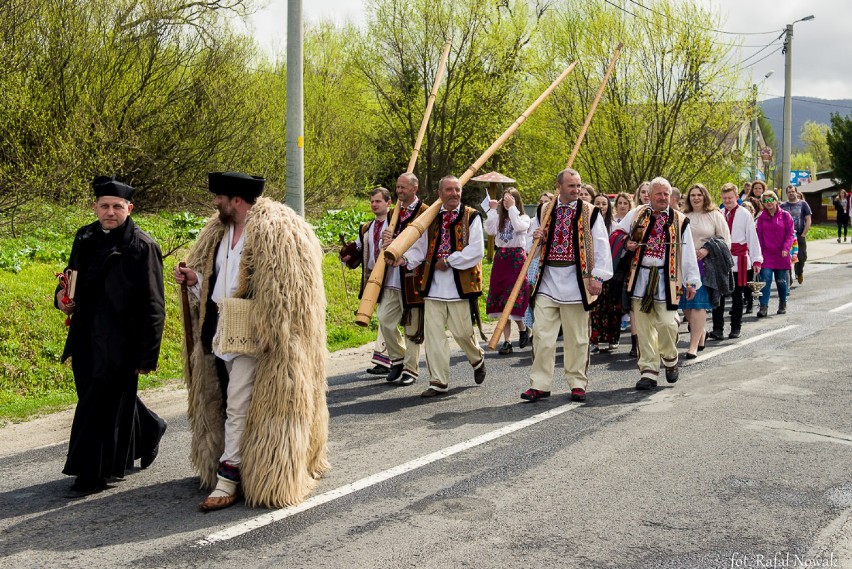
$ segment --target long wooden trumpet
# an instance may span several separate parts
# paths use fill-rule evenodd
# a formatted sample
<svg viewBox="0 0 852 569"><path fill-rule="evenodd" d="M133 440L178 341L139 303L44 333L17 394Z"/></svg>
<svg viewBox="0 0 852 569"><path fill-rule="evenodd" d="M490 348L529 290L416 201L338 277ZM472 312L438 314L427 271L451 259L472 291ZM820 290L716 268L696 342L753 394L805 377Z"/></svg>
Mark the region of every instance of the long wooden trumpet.
<svg viewBox="0 0 852 569"><path fill-rule="evenodd" d="M563 72L520 116L459 178L459 184L463 187L484 163L492 156L532 113L553 91L577 65L576 60L566 68ZM436 200L433 204L396 237L392 245L385 250L384 256L388 263L395 263L419 238L427 229L439 212L442 204L441 200Z"/></svg>
<svg viewBox="0 0 852 569"><path fill-rule="evenodd" d="M384 256L378 256L364 289L359 307L356 313L356 324L365 327L369 325L379 297L385 275L387 264ZM427 104L424 115L407 168L406 172L413 172L419 155L420 149L427 127L448 58L452 40L447 40L444 46L436 77ZM395 229L401 209L401 203L398 199L391 217L388 227L392 234Z"/></svg>
<svg viewBox="0 0 852 569"><path fill-rule="evenodd" d="M532 259L535 255L541 240L536 239L516 281L488 344L489 349L495 349L508 321L511 311L518 296ZM613 54L602 82L588 113L584 124L576 141L566 165L566 169L572 166L590 123L622 49L623 44L619 43ZM546 228L557 200L555 196L546 206L542 212L540 227Z"/></svg>

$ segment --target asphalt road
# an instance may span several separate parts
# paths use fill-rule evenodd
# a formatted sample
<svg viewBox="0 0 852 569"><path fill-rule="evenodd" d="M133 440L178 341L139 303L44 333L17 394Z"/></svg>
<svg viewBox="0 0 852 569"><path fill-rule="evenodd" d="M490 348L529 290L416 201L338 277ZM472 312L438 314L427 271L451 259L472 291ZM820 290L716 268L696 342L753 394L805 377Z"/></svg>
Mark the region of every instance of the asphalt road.
<svg viewBox="0 0 852 569"><path fill-rule="evenodd" d="M613 354L593 355L588 402L571 405L562 377L555 381L553 397L533 404L520 402L519 393L528 387L529 347L510 356L487 355L488 379L477 387L461 352L454 351L450 397L427 400L418 397L426 382L399 388L362 373L345 373L333 365L329 385L331 471L313 497L300 508L273 512L239 506L205 515L196 509L203 496L188 461L189 436L185 414L171 416L159 459L149 470L135 472L105 492L76 501L64 497L72 480L60 474L66 450L63 442L0 456L0 566L5 567L474 567L610 567L617 568L852 567L852 396L850 342L852 335L852 264L810 265L806 282L792 291L787 315L745 319L742 339L709 343L701 359L683 366L679 383L647 393L632 390L639 373L624 344ZM682 326L681 348L688 338Z"/></svg>

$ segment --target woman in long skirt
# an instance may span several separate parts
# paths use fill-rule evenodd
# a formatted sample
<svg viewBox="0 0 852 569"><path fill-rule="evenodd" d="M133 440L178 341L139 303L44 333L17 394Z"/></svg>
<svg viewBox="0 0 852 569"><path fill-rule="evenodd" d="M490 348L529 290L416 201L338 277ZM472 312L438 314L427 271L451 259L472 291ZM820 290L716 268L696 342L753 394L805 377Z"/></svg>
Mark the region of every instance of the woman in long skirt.
<svg viewBox="0 0 852 569"><path fill-rule="evenodd" d="M495 236L495 253L486 305L486 311L489 317L494 318L500 317L526 260L527 231L531 222L530 217L523 212L523 203L519 192L514 188L507 188L500 200L491 200L485 223L486 234ZM525 347L529 340L529 333L523 321L524 314L528 307L530 292L526 277L510 314L510 321L515 321L519 331L519 348ZM513 350L511 342L511 324L504 328L504 343L498 351L502 354L510 354Z"/></svg>
<svg viewBox="0 0 852 569"><path fill-rule="evenodd" d="M623 313L621 298L613 296L610 289L612 284L609 280L603 283L601 292L590 314L591 325L590 352L609 351L618 346L621 332L621 320ZM613 228L612 217L613 209L606 194L601 193L596 196L593 203L602 212L607 229L610 233ZM613 259L613 268L617 263L618 259Z"/></svg>

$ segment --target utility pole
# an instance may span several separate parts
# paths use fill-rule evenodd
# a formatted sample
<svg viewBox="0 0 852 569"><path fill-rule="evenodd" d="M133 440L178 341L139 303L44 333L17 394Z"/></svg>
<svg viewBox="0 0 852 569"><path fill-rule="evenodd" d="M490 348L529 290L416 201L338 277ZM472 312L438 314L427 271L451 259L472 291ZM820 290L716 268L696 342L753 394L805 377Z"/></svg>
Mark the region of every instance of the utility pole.
<svg viewBox="0 0 852 569"><path fill-rule="evenodd" d="M758 174L758 121L757 102L758 88L757 84L753 84L752 113L753 117L752 118L752 162L751 179L752 181L758 179L757 172Z"/></svg>
<svg viewBox="0 0 852 569"><path fill-rule="evenodd" d="M792 51L793 29L794 24L801 21L807 21L815 19L812 14L786 25L784 49L785 57L785 83L784 106L783 129L782 158L782 179L781 188L786 187L790 182L791 158L792 128L792 106L791 93L792 71Z"/></svg>
<svg viewBox="0 0 852 569"><path fill-rule="evenodd" d="M288 0L287 35L287 51L286 64L287 68L286 105L286 203L300 215L304 217L304 104L303 81L303 45L302 0Z"/></svg>

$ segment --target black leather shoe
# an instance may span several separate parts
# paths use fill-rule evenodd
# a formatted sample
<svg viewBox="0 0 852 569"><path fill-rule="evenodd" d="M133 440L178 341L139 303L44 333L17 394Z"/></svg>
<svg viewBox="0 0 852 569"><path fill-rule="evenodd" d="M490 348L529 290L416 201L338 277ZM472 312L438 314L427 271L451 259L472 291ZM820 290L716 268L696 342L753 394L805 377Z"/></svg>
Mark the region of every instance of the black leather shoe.
<svg viewBox="0 0 852 569"><path fill-rule="evenodd" d="M740 331L736 330L738 331L731 331L728 337L730 339L736 339L740 337L741 335Z"/></svg>
<svg viewBox="0 0 852 569"><path fill-rule="evenodd" d="M486 370L484 358L479 368L474 370L474 380L476 384L482 384L486 377Z"/></svg>
<svg viewBox="0 0 852 569"><path fill-rule="evenodd" d="M518 347L522 349L526 347L530 342L530 336L529 329L526 329L519 332L519 336Z"/></svg>
<svg viewBox="0 0 852 569"><path fill-rule="evenodd" d="M142 469L149 467L154 461L158 455L160 442L166 431L167 425L165 421L159 418L159 431L156 444L145 454L141 455L140 465Z"/></svg>
<svg viewBox="0 0 852 569"><path fill-rule="evenodd" d="M507 341L505 341L502 346L498 351L499 354L504 355L512 354L513 352L513 348L511 343Z"/></svg>
<svg viewBox="0 0 852 569"><path fill-rule="evenodd" d="M724 335L723 332L712 331L707 333L706 337L710 339L719 341L724 339Z"/></svg>
<svg viewBox="0 0 852 569"><path fill-rule="evenodd" d="M79 498L100 492L107 488L107 484L105 478L90 478L79 476L75 481L70 488L67 497L72 498Z"/></svg>
<svg viewBox="0 0 852 569"><path fill-rule="evenodd" d="M403 372L404 368L404 364L400 363L401 364L396 364L391 366L386 379L388 382L392 382L398 380L401 376Z"/></svg>
<svg viewBox="0 0 852 569"><path fill-rule="evenodd" d="M698 357L697 354L686 352L685 357L688 360L696 359Z"/></svg>
<svg viewBox="0 0 852 569"><path fill-rule="evenodd" d="M373 375L386 375L389 371L389 367L381 364L377 364L372 368L366 370L367 373Z"/></svg>
<svg viewBox="0 0 852 569"><path fill-rule="evenodd" d="M657 386L657 381L649 378L642 378L636 383L635 390L649 390Z"/></svg>

